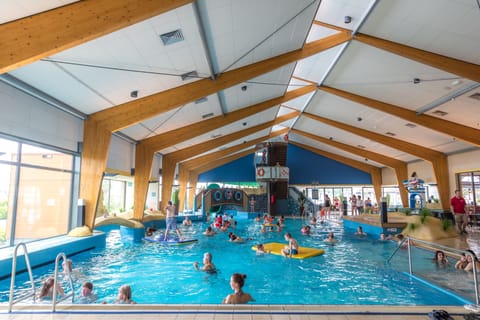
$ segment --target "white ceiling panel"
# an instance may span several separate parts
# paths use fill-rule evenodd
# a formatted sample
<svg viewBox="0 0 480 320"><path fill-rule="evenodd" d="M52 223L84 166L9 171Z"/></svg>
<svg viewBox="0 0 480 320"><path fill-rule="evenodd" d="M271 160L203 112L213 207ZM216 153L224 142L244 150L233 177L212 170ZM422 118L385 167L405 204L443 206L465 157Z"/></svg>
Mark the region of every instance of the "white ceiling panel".
<svg viewBox="0 0 480 320"><path fill-rule="evenodd" d="M477 64L480 64L480 32L479 7L477 1L465 0L404 0L400 1L391 0L387 1L379 1L369 18L359 31L417 48Z"/></svg>
<svg viewBox="0 0 480 320"><path fill-rule="evenodd" d="M391 103L409 109L414 110L433 101L439 96L443 96L449 92L446 88L454 80L459 78L458 76L424 65L388 52L354 41L350 44L333 70L328 77L325 84L333 87L381 101ZM414 85L414 78L421 79L420 83Z"/></svg>

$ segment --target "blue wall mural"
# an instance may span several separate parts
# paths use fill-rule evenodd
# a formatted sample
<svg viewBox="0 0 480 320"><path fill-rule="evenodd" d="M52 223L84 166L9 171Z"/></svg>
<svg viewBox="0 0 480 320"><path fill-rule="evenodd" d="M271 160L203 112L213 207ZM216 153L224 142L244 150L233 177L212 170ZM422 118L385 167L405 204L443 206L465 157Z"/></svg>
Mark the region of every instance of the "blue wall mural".
<svg viewBox="0 0 480 320"><path fill-rule="evenodd" d="M314 153L289 143L287 151L287 165L290 169L290 184L310 184L315 181L321 184L337 185L340 184L372 184L370 174L333 160ZM252 154L204 173L200 174L198 180L200 182L250 182L255 181L254 155Z"/></svg>

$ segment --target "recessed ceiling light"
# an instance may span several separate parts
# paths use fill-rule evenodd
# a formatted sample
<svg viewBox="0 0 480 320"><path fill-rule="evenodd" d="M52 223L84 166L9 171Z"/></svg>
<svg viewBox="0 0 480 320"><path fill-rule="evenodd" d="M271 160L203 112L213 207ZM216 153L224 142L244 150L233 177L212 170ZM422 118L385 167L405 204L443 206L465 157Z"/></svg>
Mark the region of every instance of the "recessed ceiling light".
<svg viewBox="0 0 480 320"><path fill-rule="evenodd" d="M439 110L437 110L433 112L433 114L438 116L442 116L442 117L448 114L449 113Z"/></svg>
<svg viewBox="0 0 480 320"><path fill-rule="evenodd" d="M480 93L476 92L478 93L475 93L469 96L469 97L473 99L480 100Z"/></svg>
<svg viewBox="0 0 480 320"><path fill-rule="evenodd" d="M362 145L357 145L358 149L359 148L365 149L366 147Z"/></svg>
<svg viewBox="0 0 480 320"><path fill-rule="evenodd" d="M203 120L204 119L210 117L211 117L215 114L213 113L210 113L202 115Z"/></svg>
<svg viewBox="0 0 480 320"><path fill-rule="evenodd" d="M414 78L413 81L414 84L419 84L421 81L421 79L419 78Z"/></svg>
<svg viewBox="0 0 480 320"><path fill-rule="evenodd" d="M396 134L392 132L387 132L384 134L391 136L396 136Z"/></svg>
<svg viewBox="0 0 480 320"><path fill-rule="evenodd" d="M456 86L460 84L461 84L462 81L458 79L457 79L451 82L452 87L453 86Z"/></svg>
<svg viewBox="0 0 480 320"><path fill-rule="evenodd" d="M195 100L195 104L198 104L203 103L209 100L208 99L207 97L206 97L205 97Z"/></svg>
<svg viewBox="0 0 480 320"><path fill-rule="evenodd" d="M412 123L408 123L404 125L410 128L415 128L416 126L416 125Z"/></svg>
<svg viewBox="0 0 480 320"><path fill-rule="evenodd" d="M138 90L134 90L130 92L130 96L133 98L137 98L138 96Z"/></svg>
<svg viewBox="0 0 480 320"><path fill-rule="evenodd" d="M198 74L196 70L185 73L181 75L180 75L182 80L184 81L190 79L194 78L198 78Z"/></svg>

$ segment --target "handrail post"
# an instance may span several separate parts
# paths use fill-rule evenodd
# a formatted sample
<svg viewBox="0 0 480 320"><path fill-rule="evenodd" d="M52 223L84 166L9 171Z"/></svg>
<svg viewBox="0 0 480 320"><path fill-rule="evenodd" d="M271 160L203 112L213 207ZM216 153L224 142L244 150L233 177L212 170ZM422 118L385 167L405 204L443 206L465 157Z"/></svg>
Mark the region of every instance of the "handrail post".
<svg viewBox="0 0 480 320"><path fill-rule="evenodd" d="M10 313L15 302L13 298L14 296L14 291L16 272L16 265L17 261L18 249L20 246L23 248L26 267L28 272L32 288L33 301L35 302L36 294L35 285L33 280L33 276L29 259L28 252L27 248L25 243L21 242L15 246L12 258L12 265L11 280L10 291L8 311Z"/></svg>
<svg viewBox="0 0 480 320"><path fill-rule="evenodd" d="M473 267L472 271L473 271L474 284L475 288L475 293L476 303L478 306L479 302L479 293L478 286L477 269L477 261L476 261L474 256L470 253L468 254L471 256L473 263Z"/></svg>
<svg viewBox="0 0 480 320"><path fill-rule="evenodd" d="M409 273L412 274L413 274L412 259L412 253L411 246L411 242L409 237L406 238L407 244L408 253L409 263ZM404 240L405 242L405 239Z"/></svg>

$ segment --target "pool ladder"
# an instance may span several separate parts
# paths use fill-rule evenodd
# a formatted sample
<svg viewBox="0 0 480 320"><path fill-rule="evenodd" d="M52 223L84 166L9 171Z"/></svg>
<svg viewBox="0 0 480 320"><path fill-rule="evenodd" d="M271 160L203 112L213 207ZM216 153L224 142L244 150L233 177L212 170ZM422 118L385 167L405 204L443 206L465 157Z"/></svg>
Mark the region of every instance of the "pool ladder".
<svg viewBox="0 0 480 320"><path fill-rule="evenodd" d="M31 265L29 259L28 251L25 243L20 243L15 246L13 255L12 264L11 280L8 311L10 313L14 304L22 301L31 297L33 297L33 302L36 303L36 291L35 284L33 278ZM19 247L22 247L24 252L25 262L31 285L31 292L23 295L16 299L14 299L14 292L16 272L16 268L18 252ZM55 312L57 303L65 300L70 297L72 298L72 304L74 301L74 291L73 280L71 276L71 272L67 272L68 279L71 291L70 293L64 296L59 300L57 302L57 294L58 272L58 265L61 258L66 264L67 260L65 253L59 253L55 260L54 285L53 290L52 307L52 311Z"/></svg>
<svg viewBox="0 0 480 320"><path fill-rule="evenodd" d="M469 252L448 247L434 243L408 237L405 237L398 245L397 247L386 261L386 263L390 263L391 260L401 247L405 247L405 242L407 246L408 254L409 273L413 275L412 252L411 248L413 242L432 248L436 248L436 249L457 254L467 255L471 257L474 262L476 258ZM478 282L478 275L477 264L473 263L473 275L475 295L476 301L476 305L480 305L480 300Z"/></svg>

